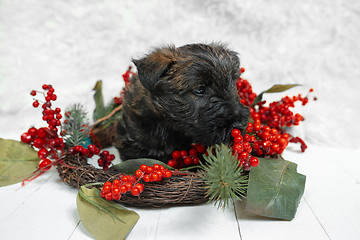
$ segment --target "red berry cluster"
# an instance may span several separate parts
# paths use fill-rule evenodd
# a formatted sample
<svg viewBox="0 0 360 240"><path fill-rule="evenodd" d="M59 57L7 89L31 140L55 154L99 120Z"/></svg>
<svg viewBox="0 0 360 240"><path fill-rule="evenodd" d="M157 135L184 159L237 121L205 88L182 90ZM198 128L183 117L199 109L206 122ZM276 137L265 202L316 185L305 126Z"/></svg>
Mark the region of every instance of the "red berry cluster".
<svg viewBox="0 0 360 240"><path fill-rule="evenodd" d="M255 120L259 119L261 123L266 123L269 127L275 128L279 130L286 126L286 127L290 127L294 125L299 125L300 121L304 121L304 117L297 113L295 114L288 108L296 106L293 104L297 101L301 101L303 106L308 103L308 97L303 98L300 93L298 96L291 97L287 96L283 98L279 101L275 101L269 104L269 107L265 106L266 101L258 102L258 109L257 113L253 107L251 110L251 117Z"/></svg>
<svg viewBox="0 0 360 240"><path fill-rule="evenodd" d="M95 155L99 155L100 157L98 160L98 162L99 166L106 170L108 169L111 163L115 158L115 156L114 154L110 154L109 151L105 150L100 153L100 149L95 145L93 144L91 144L86 148L80 145L77 145L68 149L68 152L70 155L78 153L89 158L93 157Z"/></svg>
<svg viewBox="0 0 360 240"><path fill-rule="evenodd" d="M151 182L160 181L164 178L168 178L172 176L172 171L168 170L163 166L158 164L154 164L153 166L148 166L143 163L137 171L136 169L135 175L126 175L120 174L119 179L115 179L112 183L107 181L103 186L101 193L101 197L110 200L118 200L121 198L121 194L125 194L125 193L130 191L133 196L138 196L142 191L143 193L144 188L143 184L138 182L142 179L146 182Z"/></svg>
<svg viewBox="0 0 360 240"><path fill-rule="evenodd" d="M29 130L21 135L21 141L39 149L38 156L41 160L39 163L39 169L42 171L46 171L50 169L53 163L49 158L55 159L55 161L59 160L60 156L58 154L58 150L63 151L65 145L63 139L58 136L58 131L57 126L61 126L61 121L62 115L60 114L61 110L60 108L51 109L51 101L56 101L57 97L55 93L55 89L51 85L45 84L41 86L44 91L38 91L32 90L30 93L31 96L36 96L38 92L44 94L45 101L42 105L43 110L42 112L43 116L42 118L48 125L48 127L44 127L37 129L34 127L29 128ZM36 108L40 106L39 100L35 99L32 105Z"/></svg>
<svg viewBox="0 0 360 240"><path fill-rule="evenodd" d="M133 68L130 65L128 69L122 76L125 83L125 87L123 89L120 94L120 97L114 97L114 104L117 105L121 105L123 101L123 95L124 97L126 87L130 84L130 81L131 77L136 75L136 73L130 70Z"/></svg>
<svg viewBox="0 0 360 240"><path fill-rule="evenodd" d="M102 198L104 198L110 201L113 200L118 200L121 198L121 194L124 194L130 190L133 196L138 196L144 189L144 188L143 184L139 183L134 184L136 181L135 177L131 175L132 176L123 176L122 179L126 179L127 180L123 180L115 179L112 183L110 182L105 182L102 189L100 193ZM134 178L129 178L132 177Z"/></svg>
<svg viewBox="0 0 360 240"><path fill-rule="evenodd" d="M98 159L98 163L100 167L101 167L105 170L107 170L109 167L111 163L115 158L115 155L114 154L110 154L107 150L104 150L99 156L101 157Z"/></svg>
<svg viewBox="0 0 360 240"><path fill-rule="evenodd" d="M45 98L45 102L42 104L42 108L44 109L42 113L43 115L42 119L47 122L49 126L47 127L51 130L54 130L53 129L57 131L57 126L61 126L61 122L60 120L62 117L61 113L60 115L61 109L59 108L51 109L52 104L51 101L56 101L57 97L57 96L54 92L54 88L50 85L44 84L42 87L44 91L42 92ZM37 108L40 105L39 100L34 99L36 100L33 103L33 107ZM36 96L36 95L38 91L32 90L30 93L31 96Z"/></svg>
<svg viewBox="0 0 360 240"><path fill-rule="evenodd" d="M46 127L42 127L38 129L32 126L29 130L21 135L21 141L28 144L32 147L39 148L38 156L41 160L39 163L39 168L45 171L51 168L43 168L53 163L47 158L52 158L58 161L59 157L58 154L58 150L62 151L65 145L62 138L59 137L54 129L52 130Z"/></svg>
<svg viewBox="0 0 360 240"><path fill-rule="evenodd" d="M298 113L294 114L289 108L291 107L295 107L295 102L300 101L304 107L309 101L309 93L304 97L301 96L301 94L291 97L287 96L283 98L279 101L275 101L269 104L270 105L265 107L266 101L262 101L257 103L255 107L251 107L257 95L252 91L252 87L248 81L240 77L237 82L236 85L240 99L240 102L246 106L250 107L251 118L254 120L254 126L256 130L260 127L255 125L258 120L260 124L266 125L271 128L275 128L279 133L285 133L285 127L290 127L294 125L299 125L301 121L304 121L304 117ZM290 136L290 142L300 143L303 152L307 147L304 141L298 137L295 138ZM240 70L240 74L246 70L242 68ZM315 91L311 88L308 93ZM274 153L277 148L275 144ZM317 100L316 96L313 100ZM255 147L259 147L256 143ZM267 148L265 146L265 151Z"/></svg>
<svg viewBox="0 0 360 240"><path fill-rule="evenodd" d="M167 170L164 166L157 164L152 165L154 166L148 166L144 164L143 163L137 171L136 169L135 176L138 177L140 180L141 178L146 182L151 182L160 181L164 178L168 178L172 176L172 172L169 170Z"/></svg>
<svg viewBox="0 0 360 240"><path fill-rule="evenodd" d="M253 150L252 154L259 157L265 155L282 154L289 142L290 135L286 133L281 134L276 128L271 128L268 126L260 124L260 120L257 120L253 123L255 124L249 123L246 129L247 134L245 134L244 138L249 138L252 145Z"/></svg>
<svg viewBox="0 0 360 240"><path fill-rule="evenodd" d="M233 154L237 154L237 158L239 162L239 165L246 171L250 171L251 167L257 167L259 163L259 162L258 158L251 155L252 149L250 142L251 140L249 136L249 135L242 136L241 131L237 129L233 129L231 132L232 137L234 138L234 142L232 146Z"/></svg>
<svg viewBox="0 0 360 240"><path fill-rule="evenodd" d="M257 94L253 92L252 87L248 81L247 80L240 77L237 81L236 83L236 87L240 98L241 99L240 101L243 105L248 106L250 106L253 102L254 100L257 96ZM241 74L246 71L245 70L244 68L240 68L240 74Z"/></svg>
<svg viewBox="0 0 360 240"><path fill-rule="evenodd" d="M197 165L200 163L200 159L198 156L203 153L205 152L205 147L202 145L198 143L194 144L191 144L191 148L188 153L185 149L180 151L177 150L172 153L172 159L168 161L168 165L175 168L179 169L185 166Z"/></svg>
<svg viewBox="0 0 360 240"><path fill-rule="evenodd" d="M21 141L28 144L32 147L39 148L38 156L41 160L39 163L39 169L42 171L46 171L50 169L53 163L49 158L55 159L55 161L59 160L60 156L58 154L58 150L63 151L65 145L62 138L59 137L57 132L58 132L57 126L61 126L61 121L62 115L60 114L61 110L60 108L51 109L52 104L51 101L56 101L57 97L54 92L54 88L50 85L45 84L42 86L43 92L32 90L30 93L31 96L36 96L38 92L44 94L45 101L42 105L43 111L42 113L43 115L42 119L48 124L48 127L43 127L38 129L34 127L29 128L29 130L21 135ZM39 100L35 99L32 105L36 108L40 105Z"/></svg>
<svg viewBox="0 0 360 240"><path fill-rule="evenodd" d="M300 143L301 145L301 151L304 152L306 150L307 146L303 140L301 138L297 137L294 137L290 139L290 142L293 143Z"/></svg>

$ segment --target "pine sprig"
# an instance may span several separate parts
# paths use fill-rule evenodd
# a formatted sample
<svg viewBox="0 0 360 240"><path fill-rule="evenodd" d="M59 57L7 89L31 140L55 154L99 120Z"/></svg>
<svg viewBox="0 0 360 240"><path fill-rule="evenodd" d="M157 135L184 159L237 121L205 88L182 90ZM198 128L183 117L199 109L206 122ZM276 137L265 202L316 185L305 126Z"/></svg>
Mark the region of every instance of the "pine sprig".
<svg viewBox="0 0 360 240"><path fill-rule="evenodd" d="M90 126L89 128L90 123L83 105L79 104L75 104L65 109L65 118L64 122L62 126L62 130L63 138L68 146L84 145L84 144L89 136Z"/></svg>
<svg viewBox="0 0 360 240"><path fill-rule="evenodd" d="M241 198L245 196L248 183L248 177L243 174L243 169L239 167L239 163L236 158L236 157L232 155L232 150L223 144L221 146L217 145L215 147L215 154L208 150L209 154L208 156L204 155L205 163L201 163L201 168L200 175L206 181L207 195L209 198L209 202L213 203L224 210L224 209L230 205L228 204L233 202L233 199L241 200Z"/></svg>

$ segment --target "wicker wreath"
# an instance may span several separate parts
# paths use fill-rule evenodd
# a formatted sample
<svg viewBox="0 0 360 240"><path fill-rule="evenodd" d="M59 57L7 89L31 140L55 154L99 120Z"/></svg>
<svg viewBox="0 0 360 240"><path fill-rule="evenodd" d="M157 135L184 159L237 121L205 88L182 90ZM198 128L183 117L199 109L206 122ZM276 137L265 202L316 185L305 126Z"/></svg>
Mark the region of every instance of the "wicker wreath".
<svg viewBox="0 0 360 240"><path fill-rule="evenodd" d="M205 183L197 173L189 172L177 172L170 178L164 179L160 182L144 182L144 191L138 196L132 196L129 192L122 195L121 199L116 201L125 205L139 207L161 207L167 205L200 204L208 201L208 197L206 195ZM78 154L67 155L60 164L56 165L60 178L67 184L76 188L79 188L86 184L99 182L112 181L118 177L120 173L112 170L104 170L98 169L87 163L87 158Z"/></svg>

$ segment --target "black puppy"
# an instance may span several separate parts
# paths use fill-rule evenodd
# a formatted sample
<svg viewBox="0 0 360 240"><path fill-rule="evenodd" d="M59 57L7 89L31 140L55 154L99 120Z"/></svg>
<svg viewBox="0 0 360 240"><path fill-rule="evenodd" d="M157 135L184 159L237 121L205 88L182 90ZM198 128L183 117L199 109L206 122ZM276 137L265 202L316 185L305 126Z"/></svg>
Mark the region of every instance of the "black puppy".
<svg viewBox="0 0 360 240"><path fill-rule="evenodd" d="M176 48L172 46L157 49L143 58L133 61L138 71L138 76L133 78L129 87L126 91L123 104L123 115L118 126L118 137L114 145L119 151L122 160L142 158L152 158L166 162L171 159L171 155L174 150L188 149L191 143L199 143L205 146L211 146L221 143L229 144L232 140L230 132L233 128L244 129L247 125L249 110L240 103L235 84L239 76L239 59L236 53L228 49L224 45L212 43L214 44L191 44Z"/></svg>

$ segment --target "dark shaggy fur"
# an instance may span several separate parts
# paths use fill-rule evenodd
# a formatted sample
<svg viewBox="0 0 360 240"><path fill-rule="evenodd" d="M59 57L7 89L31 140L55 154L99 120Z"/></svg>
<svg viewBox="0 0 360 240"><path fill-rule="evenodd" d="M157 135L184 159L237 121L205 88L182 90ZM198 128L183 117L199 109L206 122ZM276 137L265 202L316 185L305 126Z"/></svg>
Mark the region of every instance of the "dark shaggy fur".
<svg viewBox="0 0 360 240"><path fill-rule="evenodd" d="M228 144L232 141L230 133L233 128L244 129L247 125L249 110L240 103L235 84L239 76L239 59L236 53L219 44L191 44L176 48L172 46L157 49L143 58L133 61L138 71L138 77L133 78L129 87L126 92L123 105L123 115L118 128L118 138L115 145L119 151L122 160L141 158L153 158L166 162L171 159L171 155L174 150L188 149L191 143L200 143L207 147L222 143Z"/></svg>

